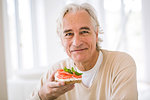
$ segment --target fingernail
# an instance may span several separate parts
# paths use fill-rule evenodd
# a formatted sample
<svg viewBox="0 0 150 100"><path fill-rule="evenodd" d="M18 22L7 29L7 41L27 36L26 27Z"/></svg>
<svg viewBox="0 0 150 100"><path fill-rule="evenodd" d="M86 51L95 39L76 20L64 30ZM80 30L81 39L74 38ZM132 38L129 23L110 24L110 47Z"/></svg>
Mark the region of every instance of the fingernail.
<svg viewBox="0 0 150 100"><path fill-rule="evenodd" d="M62 81L61 85L65 85L64 81L63 83Z"/></svg>

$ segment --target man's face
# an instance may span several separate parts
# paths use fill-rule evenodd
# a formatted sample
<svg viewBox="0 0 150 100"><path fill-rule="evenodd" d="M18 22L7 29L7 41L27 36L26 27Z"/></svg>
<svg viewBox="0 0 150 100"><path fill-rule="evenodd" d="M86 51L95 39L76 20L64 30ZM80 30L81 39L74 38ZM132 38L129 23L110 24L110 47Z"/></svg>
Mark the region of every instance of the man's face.
<svg viewBox="0 0 150 100"><path fill-rule="evenodd" d="M63 19L63 33L61 37L62 44L64 47L68 56L72 58L75 62L85 62L90 60L94 58L92 57L95 57L96 51L96 43L98 40L98 33L94 31L94 28L91 22L91 18L89 14L84 10L80 10L82 11L78 11L75 13L70 12L65 15Z"/></svg>

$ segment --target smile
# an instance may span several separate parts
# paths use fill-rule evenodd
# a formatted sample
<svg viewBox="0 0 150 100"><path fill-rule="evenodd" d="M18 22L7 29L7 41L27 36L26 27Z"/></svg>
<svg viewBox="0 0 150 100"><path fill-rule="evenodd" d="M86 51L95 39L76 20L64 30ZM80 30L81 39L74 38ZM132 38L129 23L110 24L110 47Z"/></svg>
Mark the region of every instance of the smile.
<svg viewBox="0 0 150 100"><path fill-rule="evenodd" d="M71 50L71 52L78 52L83 51L89 49L87 48L83 48L85 49L81 49Z"/></svg>

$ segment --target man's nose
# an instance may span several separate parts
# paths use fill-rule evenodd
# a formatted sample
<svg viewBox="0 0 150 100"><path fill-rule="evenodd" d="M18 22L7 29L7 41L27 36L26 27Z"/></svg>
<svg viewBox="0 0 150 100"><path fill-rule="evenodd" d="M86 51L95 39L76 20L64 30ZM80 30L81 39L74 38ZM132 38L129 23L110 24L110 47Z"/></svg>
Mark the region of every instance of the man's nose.
<svg viewBox="0 0 150 100"><path fill-rule="evenodd" d="M79 47L82 43L80 35L74 35L73 42L73 46Z"/></svg>

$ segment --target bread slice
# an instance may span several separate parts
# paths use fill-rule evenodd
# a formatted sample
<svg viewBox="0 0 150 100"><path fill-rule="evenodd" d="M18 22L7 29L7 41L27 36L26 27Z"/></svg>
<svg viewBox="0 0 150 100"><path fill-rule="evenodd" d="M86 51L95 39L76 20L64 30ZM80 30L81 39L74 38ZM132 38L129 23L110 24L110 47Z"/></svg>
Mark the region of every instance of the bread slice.
<svg viewBox="0 0 150 100"><path fill-rule="evenodd" d="M69 84L80 83L83 81L81 80L73 80L71 81L65 81L65 84Z"/></svg>
<svg viewBox="0 0 150 100"><path fill-rule="evenodd" d="M57 77L59 74L60 73L56 72L55 77L55 81L60 82L65 82L65 84L70 84L77 83L81 83L82 82L82 78L76 78L74 77L65 79L61 79Z"/></svg>

